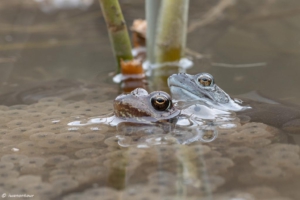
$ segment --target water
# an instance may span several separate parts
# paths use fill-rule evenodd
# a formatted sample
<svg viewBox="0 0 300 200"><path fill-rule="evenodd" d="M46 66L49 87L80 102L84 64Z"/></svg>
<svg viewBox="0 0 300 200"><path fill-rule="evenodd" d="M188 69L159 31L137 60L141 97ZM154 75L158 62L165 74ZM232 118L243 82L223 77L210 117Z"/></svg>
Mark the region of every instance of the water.
<svg viewBox="0 0 300 200"><path fill-rule="evenodd" d="M75 120L84 122L102 115L108 116L112 111L111 102L119 92L118 86L112 83L112 78L108 74L116 70L104 22L96 0L89 8L73 9L68 4L63 9L45 13L44 7L32 0L21 1L13 0L0 3L1 14L0 27L0 95L11 93L1 97L0 116L0 195L35 195L27 199L173 199L278 199L299 199L300 195L299 190L299 141L296 136L289 135L276 128L260 123L249 123L249 118L240 116L239 120L216 127L218 135L212 142L195 141L188 145L181 144L193 137L194 132L185 132L179 127L175 127L174 135L164 135L161 127L141 128L137 130L127 125L115 127L99 124L80 127L66 125ZM298 91L299 57L299 2L295 0L283 1L255 1L250 2L240 1L226 1L222 4L218 1L191 1L190 24L204 20L200 28L190 29L188 40L189 53L194 59L195 66L187 71L192 74L204 71L213 74L218 85L227 92L234 95L257 91L265 96L292 104L299 104L300 96ZM125 18L129 22L136 18L144 18L143 1L122 1ZM207 140L212 139L213 133L208 127L202 136ZM217 7L219 12L209 12ZM57 84L56 79L64 80Z"/></svg>

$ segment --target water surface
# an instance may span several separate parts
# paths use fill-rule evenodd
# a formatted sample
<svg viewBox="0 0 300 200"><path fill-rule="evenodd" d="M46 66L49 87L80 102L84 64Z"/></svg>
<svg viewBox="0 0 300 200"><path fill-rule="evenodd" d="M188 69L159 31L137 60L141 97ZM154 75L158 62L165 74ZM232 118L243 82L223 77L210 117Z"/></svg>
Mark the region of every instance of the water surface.
<svg viewBox="0 0 300 200"><path fill-rule="evenodd" d="M70 122L77 120L85 121L112 113L112 101L119 92L118 86L113 84L108 74L116 69L104 22L97 2L84 9L63 9L45 13L35 1L30 0L22 1L13 0L0 3L1 14L0 25L0 92L1 96L0 139L0 194L23 194L34 195L36 199L137 199L141 200L154 199L234 199L299 199L299 173L300 169L299 150L299 142L296 136L292 136L276 128L260 123L252 123L236 118L234 127L217 125L212 128L219 133L214 141L207 143L200 140L187 145L179 144L193 136L193 132L176 128L172 135L167 135L158 127L136 129L126 126L113 127L101 124L79 127L66 126ZM295 0L283 1L255 1L250 2L240 1L227 1L223 4L218 1L192 1L190 12L190 31L187 45L191 52L187 54L194 59L195 66L188 73L208 72L214 75L218 85L231 94L235 95L255 91L273 99L299 105L300 95L298 87L299 83L299 2ZM144 1L122 1L125 18L129 24L136 18L144 18ZM210 138L209 130L204 137ZM219 12L211 14L216 7ZM195 130L203 130L199 125ZM206 22L199 25L200 20Z"/></svg>

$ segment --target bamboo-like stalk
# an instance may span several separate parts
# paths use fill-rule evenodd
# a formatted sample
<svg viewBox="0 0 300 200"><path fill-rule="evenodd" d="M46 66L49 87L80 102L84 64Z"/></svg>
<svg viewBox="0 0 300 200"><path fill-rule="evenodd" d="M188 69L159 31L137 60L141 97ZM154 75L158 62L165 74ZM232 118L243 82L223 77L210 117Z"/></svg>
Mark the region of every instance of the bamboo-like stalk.
<svg viewBox="0 0 300 200"><path fill-rule="evenodd" d="M161 6L160 13L157 30L157 36L155 44L155 58L156 63L161 63L179 61L183 55L184 50L186 41L186 36L187 24L188 12L189 0L163 0Z"/></svg>
<svg viewBox="0 0 300 200"><path fill-rule="evenodd" d="M147 41L147 60L151 63L155 63L155 59L154 50L156 34L158 19L160 8L161 0L146 0L146 11L147 31L146 35Z"/></svg>
<svg viewBox="0 0 300 200"><path fill-rule="evenodd" d="M125 21L122 12L121 8L119 4L118 0L99 0L102 12L106 22L108 31L114 54L116 58L118 65L118 70L116 71L120 72L120 61L123 60L132 60L133 58L131 51L132 48Z"/></svg>

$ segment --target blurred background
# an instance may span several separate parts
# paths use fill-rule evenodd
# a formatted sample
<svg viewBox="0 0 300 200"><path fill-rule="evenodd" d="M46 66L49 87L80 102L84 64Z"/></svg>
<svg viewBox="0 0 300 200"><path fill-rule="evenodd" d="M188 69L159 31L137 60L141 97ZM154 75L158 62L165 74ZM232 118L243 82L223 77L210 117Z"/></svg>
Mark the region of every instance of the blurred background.
<svg viewBox="0 0 300 200"><path fill-rule="evenodd" d="M211 73L215 78L218 85L230 94L242 94L254 91L271 98L286 101L300 105L300 94L299 90L300 82L300 0L254 0L250 1L242 0L213 0L209 1L198 0L190 2L187 50L187 56L194 60L194 66L188 72L193 74L203 72ZM3 0L0 3L0 94L18 90L45 81L55 80L61 78L88 81L94 81L113 84L109 73L115 71L116 64L111 49L105 23L97 0ZM140 0L120 0L124 16L129 28L134 19L145 18L145 2Z"/></svg>

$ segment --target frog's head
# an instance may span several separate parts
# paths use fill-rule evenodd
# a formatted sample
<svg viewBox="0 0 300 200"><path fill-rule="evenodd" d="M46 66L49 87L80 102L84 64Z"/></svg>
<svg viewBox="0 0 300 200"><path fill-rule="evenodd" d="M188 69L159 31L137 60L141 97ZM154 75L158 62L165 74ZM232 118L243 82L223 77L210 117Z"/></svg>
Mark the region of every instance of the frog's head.
<svg viewBox="0 0 300 200"><path fill-rule="evenodd" d="M149 121L153 122L158 121L175 118L173 117L179 115L180 111L176 109L173 105L170 95L164 92L160 91L156 91L149 94L146 90L141 88L137 88L129 94L124 95L120 95L115 99L114 104L114 113L117 117L128 120L132 119L136 121Z"/></svg>
<svg viewBox="0 0 300 200"><path fill-rule="evenodd" d="M221 110L232 111L238 111L243 110L247 108L242 106L236 101L230 98L230 96L219 87L215 83L213 76L207 73L200 73L195 75L191 75L184 73L180 73L178 74L174 74L168 78L168 85L170 89L173 99L180 101L199 101L207 105Z"/></svg>

